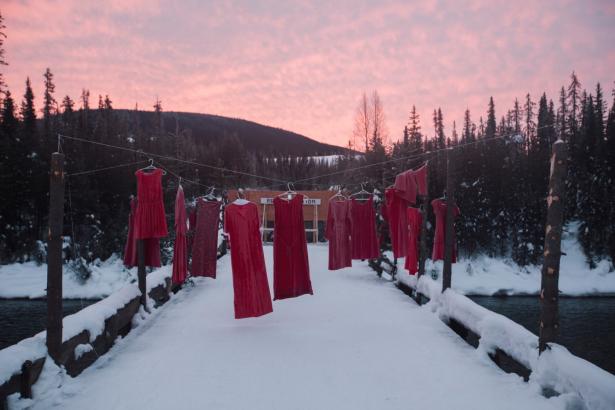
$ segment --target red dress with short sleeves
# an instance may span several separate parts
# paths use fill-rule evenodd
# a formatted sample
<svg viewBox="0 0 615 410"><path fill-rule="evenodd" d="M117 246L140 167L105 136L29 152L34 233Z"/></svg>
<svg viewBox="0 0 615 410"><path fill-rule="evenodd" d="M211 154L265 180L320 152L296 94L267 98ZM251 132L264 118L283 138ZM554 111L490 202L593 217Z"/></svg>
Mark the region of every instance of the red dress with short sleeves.
<svg viewBox="0 0 615 410"><path fill-rule="evenodd" d="M436 220L436 225L434 241L432 253L432 260L443 260L445 253L445 231L447 207L447 202L441 199L434 199L431 204ZM452 262L455 263L457 255L457 248L454 228L453 231L453 245ZM453 209L453 220L461 213L459 209L456 205Z"/></svg>
<svg viewBox="0 0 615 410"><path fill-rule="evenodd" d="M395 258L406 256L408 248L408 227L407 214L408 202L398 194L395 188L385 189L385 196L387 215L390 235L393 253Z"/></svg>
<svg viewBox="0 0 615 410"><path fill-rule="evenodd" d="M239 319L264 315L273 311L264 258L262 243L260 234L258 213L257 206L253 203L249 202L243 205L232 203L225 207L225 216L224 220L225 230L229 236L234 293L235 318Z"/></svg>

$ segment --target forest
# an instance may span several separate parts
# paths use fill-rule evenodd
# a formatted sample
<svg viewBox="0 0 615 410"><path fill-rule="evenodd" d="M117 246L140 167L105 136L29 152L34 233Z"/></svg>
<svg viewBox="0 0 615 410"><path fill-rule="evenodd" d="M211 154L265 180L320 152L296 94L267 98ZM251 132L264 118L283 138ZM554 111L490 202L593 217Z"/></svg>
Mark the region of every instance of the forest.
<svg viewBox="0 0 615 410"><path fill-rule="evenodd" d="M136 194L135 170L146 165L149 157L169 172L164 181L166 207L170 224L179 175L189 199L204 194L213 186L220 195L232 187L284 189L287 182L302 181L295 184L296 189L358 189L360 183L381 193L392 182L396 174L428 161L430 199L443 195L448 156L456 188L455 197L462 213L455 226L461 255L485 254L512 258L519 266L541 262L551 145L559 138L567 142L569 154L565 219L580 222L579 239L590 267L603 258L615 259L615 207L608 205L615 197L613 170L615 163L615 100L609 108L600 83L585 90L575 72L556 98L526 95L506 109L497 109L493 98L487 99L485 113L466 112L462 124L446 129L443 110L435 108L431 120L420 119L415 106L409 108L408 123L402 130L387 133L384 106L377 92L363 96L358 105L354 132L345 148L319 143L299 135L239 120L196 114L164 112L161 101L155 101L151 111L139 109L115 109L110 95L91 97L87 88L76 98L56 92L52 70L47 69L39 79L44 82L44 94L38 103L29 77L22 92L8 90L0 71L0 192L0 263L45 260L50 155L59 149L66 155L65 242L67 258L90 262L122 251L126 235L130 196ZM340 154L337 161L318 160L317 155ZM0 68L6 63L0 41Z"/></svg>

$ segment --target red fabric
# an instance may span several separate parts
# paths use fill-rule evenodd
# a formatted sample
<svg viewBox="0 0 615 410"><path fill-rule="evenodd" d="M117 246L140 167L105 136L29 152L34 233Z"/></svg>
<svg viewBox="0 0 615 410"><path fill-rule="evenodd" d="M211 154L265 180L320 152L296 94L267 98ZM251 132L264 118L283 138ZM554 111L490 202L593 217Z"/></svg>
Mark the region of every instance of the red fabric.
<svg viewBox="0 0 615 410"><path fill-rule="evenodd" d="M156 169L151 172L147 173L142 170L136 171L137 181L137 199L138 199L136 212L134 234L137 239L158 238L167 236L168 232L163 201L162 186L162 169Z"/></svg>
<svg viewBox="0 0 615 410"><path fill-rule="evenodd" d="M408 227L407 214L408 202L400 196L394 188L385 189L385 201L388 217L390 235L393 253L395 258L406 256L407 252L408 232L407 225Z"/></svg>
<svg viewBox="0 0 615 410"><path fill-rule="evenodd" d="M177 191L175 206L175 240L173 252L173 258L172 281L175 284L180 284L185 281L187 273L187 250L186 235L187 231L185 201L184 192L180 184Z"/></svg>
<svg viewBox="0 0 615 410"><path fill-rule="evenodd" d="M427 163L421 167L413 171L416 185L417 189L417 194L421 196L425 196L428 194L427 189Z"/></svg>
<svg viewBox="0 0 615 410"><path fill-rule="evenodd" d="M303 195L297 194L289 201L276 196L273 201L275 217L274 234L274 300L296 297L306 294L313 294L309 270L309 266L303 214Z"/></svg>
<svg viewBox="0 0 615 410"><path fill-rule="evenodd" d="M133 198L130 204L131 211L129 217L128 237L125 246L123 264L128 267L133 267L138 265L137 240L134 234L135 230L135 217L137 205L137 200ZM145 266L154 267L160 267L161 265L159 239L150 238L152 239L144 239L144 256Z"/></svg>
<svg viewBox="0 0 615 410"><path fill-rule="evenodd" d="M187 241L188 249L190 255L192 252L192 248L194 239L194 235L196 230L196 221L197 217L196 206L190 209L188 213L188 220Z"/></svg>
<svg viewBox="0 0 615 410"><path fill-rule="evenodd" d="M328 270L335 270L352 266L351 249L351 225L349 207L350 202L347 200L330 200L328 206L328 213L326 227L326 236L329 242L329 249Z"/></svg>
<svg viewBox="0 0 615 410"><path fill-rule="evenodd" d="M351 253L352 259L373 259L379 257L379 248L376 230L376 219L375 210L372 196L366 201L361 202L352 197L350 204L351 228Z"/></svg>
<svg viewBox="0 0 615 410"><path fill-rule="evenodd" d="M418 270L418 244L420 236L420 232L422 221L422 216L419 209L410 207L406 210L408 225L408 248L404 266L413 276Z"/></svg>
<svg viewBox="0 0 615 410"><path fill-rule="evenodd" d="M199 198L197 202L196 228L193 243L191 273L192 276L203 276L215 278L216 274L217 250L218 228L218 224L220 209L220 202L216 201L209 201Z"/></svg>
<svg viewBox="0 0 615 410"><path fill-rule="evenodd" d="M394 187L396 189L399 196L407 201L411 204L415 204L416 200L417 187L414 175L414 171L409 170L397 175L395 180Z"/></svg>
<svg viewBox="0 0 615 410"><path fill-rule="evenodd" d="M441 199L434 199L431 204L436 220L436 224L435 235L432 253L432 260L443 260L445 253L445 228L446 222L447 202ZM454 228L453 231L453 247L452 262L455 263L457 255L457 248ZM459 208L456 205L453 211L453 220L460 214Z"/></svg>
<svg viewBox="0 0 615 410"><path fill-rule="evenodd" d="M273 311L266 270L260 231L257 206L249 201L245 206L232 203L225 207L224 225L229 237L233 278L235 319L260 316Z"/></svg>

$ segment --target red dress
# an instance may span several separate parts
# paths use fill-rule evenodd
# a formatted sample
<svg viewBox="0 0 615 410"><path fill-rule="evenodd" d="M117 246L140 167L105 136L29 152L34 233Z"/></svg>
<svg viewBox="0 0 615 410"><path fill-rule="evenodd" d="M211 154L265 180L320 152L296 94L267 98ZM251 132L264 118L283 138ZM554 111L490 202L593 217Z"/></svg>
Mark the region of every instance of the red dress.
<svg viewBox="0 0 615 410"><path fill-rule="evenodd" d="M306 294L313 294L310 277L303 211L303 195L297 194L289 201L276 196L273 201L275 217L274 234L274 300L296 297Z"/></svg>
<svg viewBox="0 0 615 410"><path fill-rule="evenodd" d="M137 200L133 198L130 203L131 211L129 215L129 221L127 241L125 245L123 262L125 266L130 268L138 265L137 240L134 235L135 227L135 217L137 204ZM144 262L145 266L154 267L161 267L160 248L159 239L152 238L150 239L144 239Z"/></svg>
<svg viewBox="0 0 615 410"><path fill-rule="evenodd" d="M257 206L253 203L249 202L244 205L232 203L225 207L224 225L229 237L233 278L235 319L260 316L273 311L266 270L261 239Z"/></svg>
<svg viewBox="0 0 615 410"><path fill-rule="evenodd" d="M379 257L379 247L376 229L376 219L375 210L372 196L367 201L359 201L354 198L351 199L350 204L351 226L351 253L352 259L374 259Z"/></svg>
<svg viewBox="0 0 615 410"><path fill-rule="evenodd" d="M175 284L180 284L185 281L187 272L187 249L186 236L187 228L186 224L187 220L186 215L184 191L180 184L177 191L175 206L175 240L173 252L172 282Z"/></svg>
<svg viewBox="0 0 615 410"><path fill-rule="evenodd" d="M136 239L158 238L165 237L168 233L164 207L162 189L162 169L156 169L151 172L147 173L142 170L136 171L137 181L137 205L135 221L135 230L134 234Z"/></svg>
<svg viewBox="0 0 615 410"><path fill-rule="evenodd" d="M436 220L436 224L435 235L432 254L432 260L443 260L445 253L445 231L447 207L446 201L439 199L434 199L431 204ZM453 231L453 245L452 262L455 263L457 254L457 248L454 228ZM456 205L453 211L453 220L460 214L459 208Z"/></svg>
<svg viewBox="0 0 615 410"><path fill-rule="evenodd" d="M417 189L417 194L421 196L425 196L428 194L427 189L427 164L426 164L414 171L413 170Z"/></svg>
<svg viewBox="0 0 615 410"><path fill-rule="evenodd" d="M394 188L385 190L386 209L393 252L395 258L406 256L408 247L408 225L406 208L408 208L408 202L400 196L396 190Z"/></svg>
<svg viewBox="0 0 615 410"><path fill-rule="evenodd" d="M407 208L408 232L408 248L404 266L413 276L418 270L418 245L422 221L422 216L419 209L410 207L411 208Z"/></svg>
<svg viewBox="0 0 615 410"><path fill-rule="evenodd" d="M326 236L329 242L329 249L328 270L335 270L352 266L351 259L351 241L350 232L351 228L349 208L350 201L346 200L330 200L328 206L328 212L326 228Z"/></svg>
<svg viewBox="0 0 615 410"><path fill-rule="evenodd" d="M407 203L414 204L416 201L416 197L417 189L414 171L410 170L409 170L397 175L395 179L394 187L397 191L397 194L402 198L409 202Z"/></svg>
<svg viewBox="0 0 615 410"><path fill-rule="evenodd" d="M197 202L196 228L193 241L192 252L191 276L197 276L216 277L217 250L218 228L218 224L220 209L220 202L216 201L209 201L199 198Z"/></svg>

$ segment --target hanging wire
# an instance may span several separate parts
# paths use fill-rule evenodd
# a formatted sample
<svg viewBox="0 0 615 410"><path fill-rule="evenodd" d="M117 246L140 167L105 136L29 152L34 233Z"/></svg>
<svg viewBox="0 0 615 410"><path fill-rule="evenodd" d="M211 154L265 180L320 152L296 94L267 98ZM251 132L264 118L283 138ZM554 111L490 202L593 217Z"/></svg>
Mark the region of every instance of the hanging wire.
<svg viewBox="0 0 615 410"><path fill-rule="evenodd" d="M135 162L112 166L101 168L90 170L81 171L73 173L67 174L64 176L68 177L92 174L109 170L119 168L142 164L146 163L148 161L137 161L139 162Z"/></svg>
<svg viewBox="0 0 615 410"><path fill-rule="evenodd" d="M93 144L130 152L149 157L175 161L188 164L236 174L253 177L259 179L268 180L273 182L288 183L289 181L257 175L246 172L233 170L231 169L204 164L169 156L147 152L130 148L84 139L83 138L67 136L58 134L60 137Z"/></svg>

